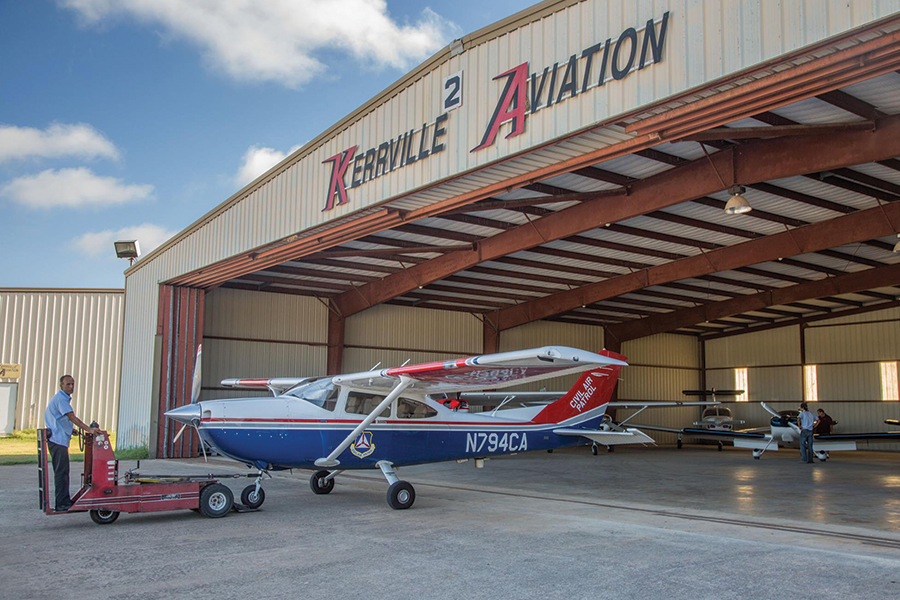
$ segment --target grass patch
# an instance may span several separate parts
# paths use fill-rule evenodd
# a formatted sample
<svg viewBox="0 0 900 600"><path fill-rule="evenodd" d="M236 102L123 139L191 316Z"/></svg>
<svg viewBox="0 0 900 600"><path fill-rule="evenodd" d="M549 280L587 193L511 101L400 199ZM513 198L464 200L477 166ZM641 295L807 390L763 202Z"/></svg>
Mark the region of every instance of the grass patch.
<svg viewBox="0 0 900 600"><path fill-rule="evenodd" d="M0 438L0 466L22 464L37 464L37 430L23 430L14 432L8 436ZM135 447L133 448L124 448L115 452L116 458L122 460L140 460L148 457L148 449L144 447ZM70 445L70 462L82 462L84 458L83 453L78 452L78 444L77 437L73 436ZM110 440L115 448L115 433L110 433Z"/></svg>

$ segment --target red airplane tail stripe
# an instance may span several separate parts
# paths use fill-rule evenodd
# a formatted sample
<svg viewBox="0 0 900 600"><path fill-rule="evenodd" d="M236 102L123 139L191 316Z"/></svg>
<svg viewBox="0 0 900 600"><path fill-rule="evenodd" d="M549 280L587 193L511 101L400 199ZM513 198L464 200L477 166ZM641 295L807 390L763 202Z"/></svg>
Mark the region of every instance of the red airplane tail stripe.
<svg viewBox="0 0 900 600"><path fill-rule="evenodd" d="M563 397L547 406L534 417L533 423L560 423L604 405L610 401L617 382L621 365L606 365L605 366L587 370L583 373L576 383ZM614 358L625 361L625 357L619 354L604 350L597 353Z"/></svg>

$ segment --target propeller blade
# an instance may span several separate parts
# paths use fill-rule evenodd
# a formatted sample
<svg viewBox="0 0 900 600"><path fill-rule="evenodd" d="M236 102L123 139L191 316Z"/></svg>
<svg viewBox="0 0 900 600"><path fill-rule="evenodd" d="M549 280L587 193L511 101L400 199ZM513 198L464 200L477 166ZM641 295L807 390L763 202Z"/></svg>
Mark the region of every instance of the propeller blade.
<svg viewBox="0 0 900 600"><path fill-rule="evenodd" d="M201 367L202 365L201 360L202 344L198 345L194 371L193 375L191 395L191 403L196 404L199 399L201 391Z"/></svg>
<svg viewBox="0 0 900 600"><path fill-rule="evenodd" d="M199 441L200 447L204 457L204 461L208 463L208 459L204 444L202 438L200 435L199 428L197 424L194 424L194 428L196 429Z"/></svg>
<svg viewBox="0 0 900 600"><path fill-rule="evenodd" d="M776 417L780 417L781 415L775 411L764 402L761 402L762 407L768 412L772 415Z"/></svg>
<svg viewBox="0 0 900 600"><path fill-rule="evenodd" d="M173 439L173 444L176 443L183 433L187 426L187 423L185 423L178 432Z"/></svg>

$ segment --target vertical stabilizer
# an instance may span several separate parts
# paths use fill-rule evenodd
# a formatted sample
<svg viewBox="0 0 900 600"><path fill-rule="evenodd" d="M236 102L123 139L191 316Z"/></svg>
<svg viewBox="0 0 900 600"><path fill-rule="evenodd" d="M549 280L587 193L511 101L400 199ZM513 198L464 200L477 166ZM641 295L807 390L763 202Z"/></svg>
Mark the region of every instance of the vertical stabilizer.
<svg viewBox="0 0 900 600"><path fill-rule="evenodd" d="M618 380L619 373L621 369L621 365L607 365L584 371L576 383L563 397L547 406L532 419L536 423L562 423L606 405L610 400ZM625 357L619 354L605 350L597 353L624 361ZM591 416L595 417L602 413L596 413Z"/></svg>

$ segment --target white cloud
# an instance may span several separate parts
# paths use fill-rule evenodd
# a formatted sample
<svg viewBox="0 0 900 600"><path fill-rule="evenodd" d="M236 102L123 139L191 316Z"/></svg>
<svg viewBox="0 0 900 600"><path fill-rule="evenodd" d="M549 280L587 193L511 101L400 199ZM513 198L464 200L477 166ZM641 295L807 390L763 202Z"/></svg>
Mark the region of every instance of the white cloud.
<svg viewBox="0 0 900 600"><path fill-rule="evenodd" d="M298 145L291 148L286 154L274 149L252 145L245 153L242 158L242 163L237 172L234 178L235 183L240 189L264 173L283 160L289 155L299 149L302 145Z"/></svg>
<svg viewBox="0 0 900 600"><path fill-rule="evenodd" d="M154 190L153 185L128 185L115 178L98 176L89 169L82 167L57 170L49 169L34 175L17 178L0 188L0 196L20 204L33 208L78 207L89 206L115 205L149 198Z"/></svg>
<svg viewBox="0 0 900 600"><path fill-rule="evenodd" d="M325 65L314 56L317 51L329 48L341 49L364 63L397 68L406 68L426 58L446 43L459 28L427 7L415 24L398 24L388 13L386 0L57 0L63 5L75 11L88 23L104 23L117 17L128 17L161 29L168 36L189 41L199 47L208 62L237 80L252 81L274 81L295 89L325 70Z"/></svg>
<svg viewBox="0 0 900 600"><path fill-rule="evenodd" d="M107 158L115 160L119 158L119 152L113 143L91 126L87 124L52 124L45 130L28 127L20 127L0 124L0 163L14 159L67 157L74 156L84 158Z"/></svg>
<svg viewBox="0 0 900 600"><path fill-rule="evenodd" d="M169 231L160 226L148 223L123 228L116 231L108 230L86 233L72 241L73 246L84 255L92 257L105 255L110 257L114 256L114 242L118 240L138 240L142 256L147 254L156 248L177 233L177 231Z"/></svg>

